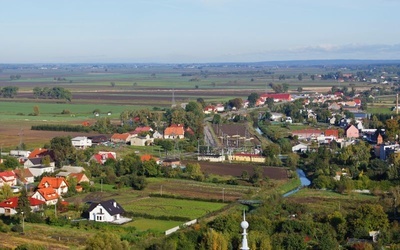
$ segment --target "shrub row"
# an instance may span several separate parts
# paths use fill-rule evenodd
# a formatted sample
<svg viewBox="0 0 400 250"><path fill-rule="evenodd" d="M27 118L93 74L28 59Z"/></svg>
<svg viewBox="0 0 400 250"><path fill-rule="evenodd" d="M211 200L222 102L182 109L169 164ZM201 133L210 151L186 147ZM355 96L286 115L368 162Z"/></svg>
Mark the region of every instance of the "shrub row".
<svg viewBox="0 0 400 250"><path fill-rule="evenodd" d="M92 131L93 130L89 127L87 127L80 125L55 125L47 124L44 124L40 125L35 125L31 126L31 130L35 130L54 131L75 132L85 132L87 133Z"/></svg>

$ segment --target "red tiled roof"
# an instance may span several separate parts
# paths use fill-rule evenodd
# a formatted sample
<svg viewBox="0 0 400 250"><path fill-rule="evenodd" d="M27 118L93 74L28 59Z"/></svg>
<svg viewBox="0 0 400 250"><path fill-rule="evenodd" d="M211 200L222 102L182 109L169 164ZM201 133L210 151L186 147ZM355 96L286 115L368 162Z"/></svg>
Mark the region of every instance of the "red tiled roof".
<svg viewBox="0 0 400 250"><path fill-rule="evenodd" d="M144 161L148 161L152 159L154 157L152 155L148 154L144 155L143 155L140 157L142 162Z"/></svg>
<svg viewBox="0 0 400 250"><path fill-rule="evenodd" d="M34 149L28 157L29 158L34 158L38 157L42 155L48 151L47 149L37 148L35 149Z"/></svg>
<svg viewBox="0 0 400 250"><path fill-rule="evenodd" d="M127 140L131 135L132 134L126 133L120 134L116 133L118 134L113 134L111 138L112 139Z"/></svg>
<svg viewBox="0 0 400 250"><path fill-rule="evenodd" d="M361 105L361 99L355 98L357 99L353 99L353 100L357 105Z"/></svg>
<svg viewBox="0 0 400 250"><path fill-rule="evenodd" d="M12 197L8 199L1 202L0 203L0 207L15 208L13 209L17 208L18 204L18 197ZM30 206L36 206L44 204L46 202L30 197L28 197L29 203L30 201Z"/></svg>
<svg viewBox="0 0 400 250"><path fill-rule="evenodd" d="M52 188L50 187L48 188L42 188L37 190L46 201L57 199L59 198L59 197L58 193Z"/></svg>
<svg viewBox="0 0 400 250"><path fill-rule="evenodd" d="M38 186L39 189L46 188L46 186L45 184L47 183L49 187L57 189L58 188L62 185L63 181L66 185L68 185L67 182L64 177L43 177Z"/></svg>
<svg viewBox="0 0 400 250"><path fill-rule="evenodd" d="M166 128L164 132L164 135L184 135L184 129L182 124L172 124L171 126Z"/></svg>
<svg viewBox="0 0 400 250"><path fill-rule="evenodd" d="M72 173L68 176L72 177L76 178L76 179L78 182L79 183L82 179L85 174L83 173Z"/></svg>
<svg viewBox="0 0 400 250"><path fill-rule="evenodd" d="M261 97L265 99L270 98L282 100L291 100L291 95L287 93L266 93L268 94L264 94L259 97Z"/></svg>
<svg viewBox="0 0 400 250"><path fill-rule="evenodd" d="M0 178L4 179L3 180L7 181L6 178L11 178L15 179L16 177L16 176L13 171L3 171L5 172L0 172Z"/></svg>
<svg viewBox="0 0 400 250"><path fill-rule="evenodd" d="M139 134L143 132L148 132L152 130L152 128L148 126L144 126L142 127L138 127L133 131L129 133L132 134Z"/></svg>
<svg viewBox="0 0 400 250"><path fill-rule="evenodd" d="M339 134L337 129L329 129L325 130L325 136L336 136L334 137L338 138Z"/></svg>

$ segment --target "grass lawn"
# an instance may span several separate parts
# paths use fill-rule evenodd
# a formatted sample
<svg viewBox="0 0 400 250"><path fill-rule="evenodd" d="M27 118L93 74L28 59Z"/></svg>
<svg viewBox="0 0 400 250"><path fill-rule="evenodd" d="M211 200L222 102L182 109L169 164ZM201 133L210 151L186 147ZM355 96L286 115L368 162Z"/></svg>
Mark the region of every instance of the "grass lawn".
<svg viewBox="0 0 400 250"><path fill-rule="evenodd" d="M144 198L128 204L122 204L125 210L128 211L156 216L175 216L186 217L191 219L195 219L222 208L227 205L223 203L206 202L202 201L182 200L178 199L164 198L152 197L150 198Z"/></svg>
<svg viewBox="0 0 400 250"><path fill-rule="evenodd" d="M138 218L140 219L136 219L133 221L123 225L125 227L133 226L134 227L138 230L140 231L153 230L161 232L163 232L174 227L184 224L180 221L172 221L160 220L152 219Z"/></svg>

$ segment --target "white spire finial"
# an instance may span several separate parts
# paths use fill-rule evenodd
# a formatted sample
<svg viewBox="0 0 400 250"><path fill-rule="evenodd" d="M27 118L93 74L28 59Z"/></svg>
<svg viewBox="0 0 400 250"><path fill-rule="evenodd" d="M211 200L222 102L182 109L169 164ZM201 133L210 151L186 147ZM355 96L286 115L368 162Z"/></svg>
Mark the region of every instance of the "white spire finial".
<svg viewBox="0 0 400 250"><path fill-rule="evenodd" d="M239 249L244 250L249 250L250 248L248 247L247 238L247 234L246 230L249 226L249 223L246 221L245 216L245 210L243 213L243 221L241 222L241 226L243 230L242 236L243 234L242 243L242 247Z"/></svg>

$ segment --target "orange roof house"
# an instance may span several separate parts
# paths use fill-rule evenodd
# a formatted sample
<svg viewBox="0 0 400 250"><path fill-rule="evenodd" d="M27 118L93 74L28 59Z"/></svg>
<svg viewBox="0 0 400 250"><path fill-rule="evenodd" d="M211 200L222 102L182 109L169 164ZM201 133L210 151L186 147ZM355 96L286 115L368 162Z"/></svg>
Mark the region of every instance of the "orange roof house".
<svg viewBox="0 0 400 250"><path fill-rule="evenodd" d="M90 182L89 178L84 174L86 173L71 173L69 176L69 178L76 178L77 182L77 183L86 182Z"/></svg>
<svg viewBox="0 0 400 250"><path fill-rule="evenodd" d="M126 143L130 142L130 140L132 136L130 133L125 133L121 134L115 133L117 134L113 134L110 140L115 143Z"/></svg>
<svg viewBox="0 0 400 250"><path fill-rule="evenodd" d="M33 198L46 202L47 205L55 205L60 197L56 190L50 187L46 188L42 188L37 190L32 196L32 198Z"/></svg>
<svg viewBox="0 0 400 250"><path fill-rule="evenodd" d="M183 139L184 137L184 129L183 124L172 124L171 126L167 127L164 131L164 139Z"/></svg>
<svg viewBox="0 0 400 250"><path fill-rule="evenodd" d="M43 177L39 184L38 185L38 189L52 188L60 195L68 192L68 185L66 180L62 177Z"/></svg>
<svg viewBox="0 0 400 250"><path fill-rule="evenodd" d="M146 155L141 155L140 157L142 162L148 161L152 160L152 159L158 163L159 163L160 160L158 160L160 159L149 154L144 154Z"/></svg>
<svg viewBox="0 0 400 250"><path fill-rule="evenodd" d="M327 129L327 131L326 129L324 133L325 135L326 136L332 136L336 138L339 138L339 131L336 129Z"/></svg>
<svg viewBox="0 0 400 250"><path fill-rule="evenodd" d="M41 148L38 148L34 149L28 157L29 158L35 158L44 156L49 150Z"/></svg>

